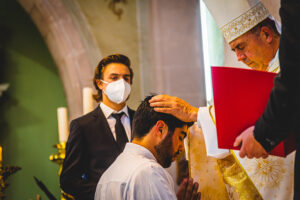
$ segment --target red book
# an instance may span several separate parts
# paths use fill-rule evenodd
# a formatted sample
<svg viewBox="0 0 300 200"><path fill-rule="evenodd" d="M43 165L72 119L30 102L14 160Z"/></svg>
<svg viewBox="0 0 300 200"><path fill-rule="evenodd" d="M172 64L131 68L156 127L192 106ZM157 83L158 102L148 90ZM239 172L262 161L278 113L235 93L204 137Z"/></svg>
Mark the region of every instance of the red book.
<svg viewBox="0 0 300 200"><path fill-rule="evenodd" d="M234 140L239 134L247 128L255 124L263 113L267 104L271 90L273 86L273 80L277 73L275 73L246 69L226 67L211 67L212 75L212 80L214 99L215 112L218 143L219 148L230 149L234 149L238 150L240 148L233 147ZM276 146L269 154L279 156L285 157L296 148L295 139L295 134L290 134L290 137Z"/></svg>

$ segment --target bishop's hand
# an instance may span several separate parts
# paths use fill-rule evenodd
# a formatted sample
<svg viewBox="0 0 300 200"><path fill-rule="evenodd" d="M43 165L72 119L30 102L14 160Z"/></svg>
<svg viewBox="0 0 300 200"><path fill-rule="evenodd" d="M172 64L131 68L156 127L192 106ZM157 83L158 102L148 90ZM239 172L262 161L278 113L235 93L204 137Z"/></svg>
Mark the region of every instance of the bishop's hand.
<svg viewBox="0 0 300 200"><path fill-rule="evenodd" d="M236 139L234 143L235 148L236 147L240 145L241 145L240 154L239 152L240 157L245 158L243 157L254 158L252 157L258 158L263 157L261 158L266 158L268 157L268 153L266 151L259 142L255 139L253 134L254 126L251 126L240 134Z"/></svg>
<svg viewBox="0 0 300 200"><path fill-rule="evenodd" d="M196 122L197 120L198 108L191 106L190 104L183 100L179 98L174 96L164 95L159 95L152 97L149 101L151 107L154 107L155 112L160 112L173 115L174 116L183 121L188 122Z"/></svg>

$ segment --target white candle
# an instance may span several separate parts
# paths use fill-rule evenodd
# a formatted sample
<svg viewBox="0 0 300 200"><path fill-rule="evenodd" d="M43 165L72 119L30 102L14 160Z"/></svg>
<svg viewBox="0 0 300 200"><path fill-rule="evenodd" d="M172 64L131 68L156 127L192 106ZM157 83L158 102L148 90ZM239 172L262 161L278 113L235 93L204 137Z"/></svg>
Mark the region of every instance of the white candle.
<svg viewBox="0 0 300 200"><path fill-rule="evenodd" d="M66 142L68 138L69 132L68 120L67 113L67 108L63 107L59 107L57 110L58 126L59 143L60 142Z"/></svg>
<svg viewBox="0 0 300 200"><path fill-rule="evenodd" d="M83 114L86 114L90 112L94 109L93 92L92 88L88 87L84 87L86 88L83 88Z"/></svg>

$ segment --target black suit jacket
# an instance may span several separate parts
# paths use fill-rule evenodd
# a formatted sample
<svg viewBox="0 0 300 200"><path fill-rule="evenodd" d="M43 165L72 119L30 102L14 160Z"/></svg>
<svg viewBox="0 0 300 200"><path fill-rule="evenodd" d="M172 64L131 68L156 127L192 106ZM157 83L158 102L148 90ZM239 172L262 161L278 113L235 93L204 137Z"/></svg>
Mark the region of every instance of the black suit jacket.
<svg viewBox="0 0 300 200"><path fill-rule="evenodd" d="M275 147L278 143L284 139L292 132L296 132L297 142L295 169L294 199L300 199L300 153L300 93L300 0L281 0L281 7L280 12L282 23L282 33L280 41L279 52L280 65L281 71L275 79L274 82L274 86L272 91L265 111L262 116L257 122L255 126L254 135L257 141L268 151Z"/></svg>
<svg viewBox="0 0 300 200"><path fill-rule="evenodd" d="M72 121L70 125L70 134L66 146L66 156L63 164L63 168L60 177L60 184L62 189L67 193L71 194L77 199L94 199L94 195L97 184L101 176L104 172L113 162L121 152L112 134L108 123L99 105L95 110L83 116ZM130 122L132 122L134 111L128 108Z"/></svg>

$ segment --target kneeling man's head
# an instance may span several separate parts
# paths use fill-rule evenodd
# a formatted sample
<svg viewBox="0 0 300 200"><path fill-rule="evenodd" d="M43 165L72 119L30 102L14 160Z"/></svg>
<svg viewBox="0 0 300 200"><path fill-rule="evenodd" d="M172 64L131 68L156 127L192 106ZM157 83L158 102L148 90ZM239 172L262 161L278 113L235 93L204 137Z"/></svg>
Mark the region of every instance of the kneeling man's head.
<svg viewBox="0 0 300 200"><path fill-rule="evenodd" d="M154 111L154 108L150 106L148 101L153 97L148 95L142 102L135 113L132 126L133 132L133 138L132 142L143 146L152 152L159 164L165 168L169 167L179 153L184 150L184 146L183 141L187 134L187 128L193 124L191 123L183 122L172 115L158 112Z"/></svg>

